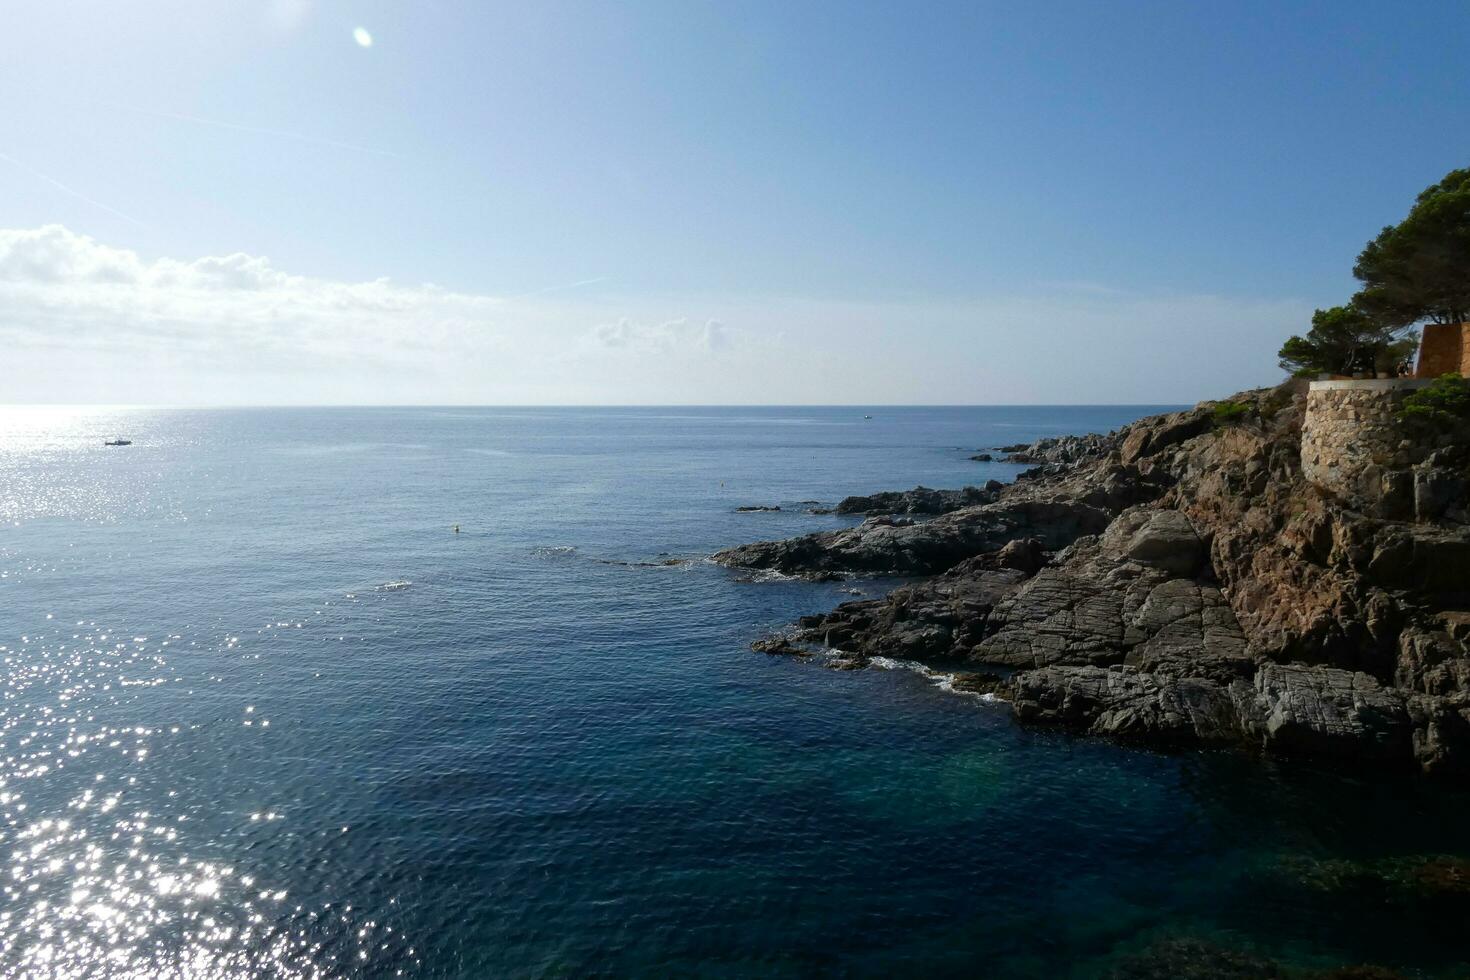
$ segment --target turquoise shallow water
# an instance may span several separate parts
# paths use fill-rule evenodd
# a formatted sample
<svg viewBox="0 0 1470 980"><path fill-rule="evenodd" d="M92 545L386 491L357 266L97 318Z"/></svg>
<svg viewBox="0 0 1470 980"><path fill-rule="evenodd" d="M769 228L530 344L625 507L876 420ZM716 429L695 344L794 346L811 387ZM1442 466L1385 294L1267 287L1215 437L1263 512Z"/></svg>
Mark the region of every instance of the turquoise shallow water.
<svg viewBox="0 0 1470 980"><path fill-rule="evenodd" d="M0 410L0 858L0 968L6 976L1103 976L1171 940L1190 939L1311 969L1374 961L1419 976L1466 976L1465 904L1412 887L1427 856L1465 854L1466 795L1227 753L1160 754L1015 727L1002 706L951 693L913 669L840 672L747 651L757 634L886 583L749 582L700 560L672 567L639 564L845 523L802 513L797 502L915 485L956 486L1010 476L1016 467L968 461L972 451L1054 433L1109 430L1150 408L917 409L738 409ZM737 505L774 503L782 513L735 514ZM102 449L117 434L135 445Z"/></svg>

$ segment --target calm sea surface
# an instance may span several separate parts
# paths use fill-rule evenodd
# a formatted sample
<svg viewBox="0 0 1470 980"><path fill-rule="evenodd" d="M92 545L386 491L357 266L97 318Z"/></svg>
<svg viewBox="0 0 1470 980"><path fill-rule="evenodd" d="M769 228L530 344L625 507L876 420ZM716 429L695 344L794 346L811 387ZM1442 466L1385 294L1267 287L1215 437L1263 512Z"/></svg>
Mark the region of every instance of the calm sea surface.
<svg viewBox="0 0 1470 980"><path fill-rule="evenodd" d="M1466 976L1465 920L1362 871L1466 850L1467 799L1409 782L1364 783L1330 770L1262 763L1233 752L1166 755L1015 727L1004 706L951 692L915 669L840 672L747 650L762 631L893 583L750 582L699 559L726 545L848 524L804 513L798 502L922 484L946 488L1012 476L1016 466L970 462L973 451L1050 434L1109 430L1151 408L922 409L826 409L372 409L205 411L0 408L0 976L1098 976L1156 943L1184 936L1313 968L1372 961L1423 976ZM782 513L735 514L750 504L782 504Z"/></svg>

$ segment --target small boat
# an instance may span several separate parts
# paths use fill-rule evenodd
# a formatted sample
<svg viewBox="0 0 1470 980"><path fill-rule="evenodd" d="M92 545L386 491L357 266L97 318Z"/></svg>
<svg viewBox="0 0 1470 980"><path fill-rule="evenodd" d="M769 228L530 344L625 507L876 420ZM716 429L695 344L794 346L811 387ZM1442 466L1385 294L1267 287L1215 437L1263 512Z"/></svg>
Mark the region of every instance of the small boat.
<svg viewBox="0 0 1470 980"><path fill-rule="evenodd" d="M132 444L131 440L118 438L118 439L104 441L104 446L127 446Z"/></svg>
<svg viewBox="0 0 1470 980"><path fill-rule="evenodd" d="M864 419L866 420L870 420L874 417L871 415L864 415Z"/></svg>

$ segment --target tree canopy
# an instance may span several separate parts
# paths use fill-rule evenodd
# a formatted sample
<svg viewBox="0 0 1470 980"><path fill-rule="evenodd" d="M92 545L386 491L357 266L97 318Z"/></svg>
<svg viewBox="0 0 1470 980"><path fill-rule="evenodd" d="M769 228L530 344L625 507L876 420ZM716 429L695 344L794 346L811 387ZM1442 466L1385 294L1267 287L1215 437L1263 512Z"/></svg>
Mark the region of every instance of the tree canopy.
<svg viewBox="0 0 1470 980"><path fill-rule="evenodd" d="M1419 194L1407 217L1397 225L1387 227L1361 251L1353 273L1364 285L1355 300L1356 305L1384 323L1401 327L1425 320L1455 324L1470 319L1470 169L1458 169Z"/></svg>
<svg viewBox="0 0 1470 980"><path fill-rule="evenodd" d="M1418 338L1408 329L1419 322L1458 323L1470 320L1470 169L1457 169L1419 194L1408 215L1399 224L1386 227L1360 252L1352 273L1363 285L1347 305L1314 311L1311 330L1304 336L1291 336L1277 353L1282 367L1295 374L1395 372L1412 357Z"/></svg>
<svg viewBox="0 0 1470 980"><path fill-rule="evenodd" d="M1278 352L1281 367L1294 374L1395 372L1413 353L1417 344L1417 336L1398 336L1400 328L1385 325L1374 316L1353 304L1314 311L1312 326L1305 337L1291 336Z"/></svg>

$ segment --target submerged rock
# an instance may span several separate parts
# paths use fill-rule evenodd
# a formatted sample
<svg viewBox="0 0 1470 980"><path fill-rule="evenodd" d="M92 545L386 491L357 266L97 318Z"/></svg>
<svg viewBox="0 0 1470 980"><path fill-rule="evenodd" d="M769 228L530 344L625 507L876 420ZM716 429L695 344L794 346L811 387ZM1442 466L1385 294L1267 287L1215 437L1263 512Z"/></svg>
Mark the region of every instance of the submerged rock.
<svg viewBox="0 0 1470 980"><path fill-rule="evenodd" d="M1287 976L1276 962L1250 951L1225 948L1199 939L1179 937L1158 941L1143 951L1126 957L1107 977L1111 980L1270 980Z"/></svg>

